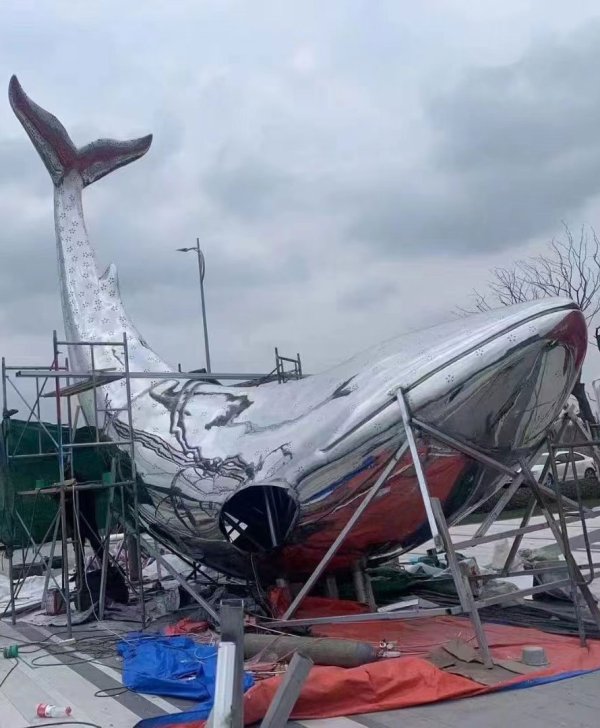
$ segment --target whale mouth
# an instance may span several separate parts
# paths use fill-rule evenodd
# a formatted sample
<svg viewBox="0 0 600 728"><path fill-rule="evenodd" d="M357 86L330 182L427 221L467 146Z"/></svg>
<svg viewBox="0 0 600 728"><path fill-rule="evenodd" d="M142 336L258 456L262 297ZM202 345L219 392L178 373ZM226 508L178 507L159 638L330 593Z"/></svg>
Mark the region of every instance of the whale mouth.
<svg viewBox="0 0 600 728"><path fill-rule="evenodd" d="M219 518L219 528L227 540L237 548L247 553L262 553L272 551L285 545L298 517L299 506L294 494L288 486L274 484L257 484L244 487L232 494L221 507Z"/></svg>

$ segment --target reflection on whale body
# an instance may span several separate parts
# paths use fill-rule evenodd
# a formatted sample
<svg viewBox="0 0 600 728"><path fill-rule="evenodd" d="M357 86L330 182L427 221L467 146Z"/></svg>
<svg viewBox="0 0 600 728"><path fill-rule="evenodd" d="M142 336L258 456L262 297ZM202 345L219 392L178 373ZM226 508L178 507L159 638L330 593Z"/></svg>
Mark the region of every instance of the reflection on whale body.
<svg viewBox="0 0 600 728"><path fill-rule="evenodd" d="M586 348L586 325L580 310L568 299L547 299L481 314L389 340L324 373L287 383L231 386L174 379L132 379L132 400L136 469L142 485L140 516L148 531L181 554L230 573L247 574L251 563L265 574L302 574L312 570L405 437L395 392L402 387L411 411L419 418L487 452L509 466L536 448L568 397L582 364ZM152 137L126 142L102 140L77 149L58 120L31 101L13 76L8 90L11 104L49 171L54 184L56 233L65 333L69 340L111 341L127 333L132 371L167 372L175 371L152 351L131 322L123 307L114 265L100 277L83 218L82 189L90 183L146 153ZM396 468L330 565L333 570L347 568L360 557L387 557L428 539L429 532L413 468L407 456ZM495 490L499 476L465 456L423 437L419 442L431 494L440 498L450 519ZM103 409L114 410L127 405L124 381L105 385L97 395ZM117 439L129 436L125 414L110 415L103 424L106 436ZM123 368L118 352L109 346L96 350L95 368ZM75 346L69 355L74 369L90 370L89 350ZM90 394L79 397L89 418L95 405Z"/></svg>

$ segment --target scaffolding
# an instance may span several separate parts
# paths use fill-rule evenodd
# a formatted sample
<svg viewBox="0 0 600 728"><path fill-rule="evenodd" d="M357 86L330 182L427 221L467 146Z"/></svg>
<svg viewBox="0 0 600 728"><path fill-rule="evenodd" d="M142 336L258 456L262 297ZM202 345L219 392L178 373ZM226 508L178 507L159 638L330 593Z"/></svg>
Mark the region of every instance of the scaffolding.
<svg viewBox="0 0 600 728"><path fill-rule="evenodd" d="M303 378L302 366L299 352L297 353L295 358L280 355L277 347L275 347L275 354L276 366L275 371L278 383L284 383L289 380L293 379L297 380ZM291 364L290 368L286 369L286 364Z"/></svg>
<svg viewBox="0 0 600 728"><path fill-rule="evenodd" d="M530 468L530 461L537 456L541 448L528 460L520 457L518 470L511 468L472 446L415 417L410 411L403 390L394 393L407 437L395 452L310 576L305 582L280 620L269 624L276 628L296 628L322 623L347 623L378 620L423 618L436 616L465 614L470 617L484 664L491 668L493 662L479 611L486 607L558 588L569 588L582 645L586 639L583 610L585 605L596 625L600 628L600 612L589 586L599 565L593 562L586 519L598 515L600 510L588 509L582 503L580 483L573 454L576 447L590 447L600 473L600 438L586 430L570 408L564 411L556 432L547 432L548 456L539 477L535 477ZM366 614L300 619L294 619L294 615L307 595L312 591L345 540L394 471L398 463L408 454L412 460L436 554L444 554L458 597L459 605L450 607L421 607L413 601L399 611L378 611ZM473 537L458 543L454 543L440 500L430 496L426 474L416 441L424 436L467 456L509 478L510 482ZM502 569L494 577L536 576L546 573L565 572L561 578L504 594L483 598L479 594L479 585L487 578L470 571L468 562L459 557L458 551L503 539L514 539ZM549 567L533 568L519 571L512 568L524 534L550 529L564 560ZM492 534L487 534L519 487L529 488L529 502L519 527ZM582 526L587 563L580 566L574 558L569 542L568 525L577 522ZM355 571L358 593L373 603L368 576L361 565ZM565 497L561 492L570 465L577 495L576 501ZM556 462L556 454L558 450L570 452L570 457L560 479ZM569 442L560 441L569 422L574 426L581 439ZM537 508L544 519L544 524L529 524ZM455 524L461 522L478 507L478 503L460 515ZM556 503L558 522L549 503ZM553 487L544 484L551 472ZM495 492L505 487L501 480ZM586 578L582 571L590 572Z"/></svg>
<svg viewBox="0 0 600 728"><path fill-rule="evenodd" d="M39 563L44 571L43 605L46 601L51 580L59 595L66 615L68 636L72 631L72 613L70 584L69 541L67 530L68 499L72 500L74 532L70 541L75 554L78 600L85 581L85 552L79 525L90 527L79 507L80 494L90 491L106 497L100 585L96 618L104 618L109 561L121 571L140 605L142 626L146 624L145 604L142 571L142 550L154 558L203 609L218 624L219 618L216 612L162 556L155 544L141 537L131 399L131 381L135 379L203 381L241 381L256 385L270 380L274 374L280 383L302 376L300 360L277 356L276 368L272 373L208 372L140 372L131 370L127 337L113 341L60 341L55 330L53 334L53 357L51 367L10 365L2 358L3 423L2 432L3 455L8 469L17 461L55 458L58 476L49 488L37 480L35 487L20 491L16 496L21 503L30 498L37 504L40 498L51 496L58 500L58 506L42 536L34 539L31 526L22 517L16 504L13 515L25 535L28 549L33 549L30 564L23 563L15 584L12 543L5 543L10 585L10 602L2 617L10 608L11 618L15 623L15 602L19 592L34 566ZM40 434L36 452L22 452L19 448L21 440L12 448L9 437L10 419L18 411L10 407L9 392L28 408L26 426L34 421L50 447L43 448ZM110 457L110 465L98 481L76 482L72 476L76 470L77 453L90 448L104 449ZM94 435L88 442L76 442L74 435L82 410L74 399L81 395L90 395L91 422L87 423ZM125 382L125 404L111 409L98 394L104 386L120 380ZM119 350L123 366L119 371L96 368L97 353L101 346ZM68 357L61 350L86 349L91 366L87 372L70 369ZM41 408L43 399L54 399L56 415L56 433L44 423ZM32 380L35 384L35 398L32 404L17 385L18 380ZM114 528L121 529L123 537L119 551L114 557L110 551L110 539ZM60 545L62 574L59 582L54 575L55 552ZM106 436L106 428L118 417L120 426L116 440ZM118 561L124 546L127 556L124 569ZM284 362L293 362L293 370L285 371ZM48 543L50 555L42 553ZM125 505L128 500L134 505L129 510Z"/></svg>
<svg viewBox="0 0 600 728"><path fill-rule="evenodd" d="M69 569L69 539L67 525L68 501L72 502L74 528L71 539L77 566L77 606L79 606L85 578L85 548L81 535L81 520L90 531L91 526L80 512L79 499L84 491L107 494L107 507L102 544L101 581L99 599L99 618L103 615L106 593L106 581L109 561L119 565L119 553L114 559L109 551L115 490L120 492L121 510L119 521L128 549L127 568L121 570L140 603L143 624L145 620L143 584L141 577L140 526L138 510L131 401L131 376L127 338L125 333L120 341L101 342L59 340L55 331L53 337L53 363L49 369L8 365L2 358L3 417L5 424L3 428L4 453L8 470L15 460L55 457L59 478L49 487L36 481L36 488L20 491L15 497L22 499L50 496L59 501L56 512L44 536L36 541L20 514L18 505L14 509L14 516L26 535L34 554L29 565L24 564L15 589L12 544L6 546L9 574L11 619L15 622L15 598L36 560L40 560L45 570L42 604L46 601L50 580L54 582L63 604L69 637L72 629L72 614ZM35 421L52 443L51 452L43 451L40 437L37 453L19 452L19 443L11 450L7 424L14 409L9 409L8 393L10 388L29 409L26 424ZM98 482L77 482L73 476L77 469L76 453L84 448L106 449L112 458L109 470ZM87 423L96 435L87 442L76 442L74 435L81 408L72 401L73 397L87 392L91 393L92 421ZM97 389L117 379L125 380L125 403L121 408L100 407ZM96 369L95 363L98 347L110 346L120 352L123 363L123 372L108 372ZM84 376L70 371L68 359L60 350L65 347L72 352L78 348L87 349L92 368ZM126 428L118 441L100 438L104 423L124 414ZM42 419L41 402L45 398L54 398L56 415L56 438L49 430ZM31 406L12 376L35 380L35 400ZM55 550L60 541L62 577L59 584L53 573ZM126 515L125 501L130 498L133 503L133 524ZM127 454L127 475L121 475L122 450ZM50 553L47 558L42 551L50 543Z"/></svg>

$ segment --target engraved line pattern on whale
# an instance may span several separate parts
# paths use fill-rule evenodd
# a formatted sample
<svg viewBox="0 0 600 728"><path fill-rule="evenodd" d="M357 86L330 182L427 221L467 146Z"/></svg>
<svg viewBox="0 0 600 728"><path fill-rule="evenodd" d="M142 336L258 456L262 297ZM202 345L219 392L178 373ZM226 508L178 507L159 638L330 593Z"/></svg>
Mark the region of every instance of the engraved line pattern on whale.
<svg viewBox="0 0 600 728"><path fill-rule="evenodd" d="M512 464L515 448L524 454L534 449L568 397L583 360L587 340L584 319L574 303L565 299L547 299L474 316L388 340L323 373L290 383L232 386L172 379L132 379L132 403L137 469L145 487L139 514L152 534L182 554L234 573L246 573L250 554L256 554L258 569L300 573L311 568L338 533L351 512L405 436L393 393L399 386L407 391L410 406L416 414ZM101 140L77 149L58 120L29 99L14 76L9 85L9 101L47 168L54 184L55 225L65 334L69 340L115 340L127 332L132 371L174 371L148 345L125 313L113 264L101 277L86 230L82 202L83 187L146 154L152 136L125 142ZM429 537L413 470L407 460L401 461L378 498L372 504L330 568L345 568L360 556L396 553ZM498 475L424 438L421 443L431 491L441 498L449 517L497 488ZM103 386L100 397L107 408L123 407L125 394L123 381ZM117 352L109 347L97 353L95 367L123 369ZM69 353L75 368L87 371L91 366L86 349L78 347ZM128 435L124 415L104 423L108 436ZM79 397L89 419L93 402L87 396Z"/></svg>

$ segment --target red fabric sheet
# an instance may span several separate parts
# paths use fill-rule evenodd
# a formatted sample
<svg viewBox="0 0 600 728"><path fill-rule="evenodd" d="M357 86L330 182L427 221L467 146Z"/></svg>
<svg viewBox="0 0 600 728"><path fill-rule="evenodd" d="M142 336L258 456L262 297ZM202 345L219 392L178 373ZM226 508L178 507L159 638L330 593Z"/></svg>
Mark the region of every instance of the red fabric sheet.
<svg viewBox="0 0 600 728"><path fill-rule="evenodd" d="M600 641L589 640L587 648L580 647L578 638L544 633L535 629L489 624L484 627L493 655L500 659L520 659L522 647L533 644L544 647L550 664L537 672L515 678L493 688L486 687L468 679L439 670L424 658L429 652L456 637L476 644L470 621L466 618L440 617L430 619L371 622L348 625L321 625L312 629L313 635L360 640L377 644L383 640L397 643L397 649L403 653L403 657L383 660L356 668L316 667L312 669L292 714L293 719L314 719L398 709L449 699L472 696L534 679L579 671L600 669ZM246 725L261 721L282 678L273 678L259 682L245 694L244 712ZM315 611L328 613L332 605L324 600L311 604ZM204 721L185 723L185 728L203 728ZM351 610L359 611L356 604Z"/></svg>

